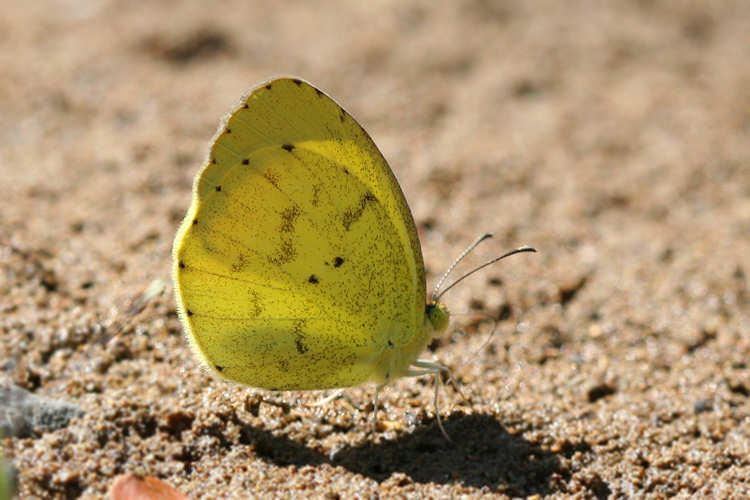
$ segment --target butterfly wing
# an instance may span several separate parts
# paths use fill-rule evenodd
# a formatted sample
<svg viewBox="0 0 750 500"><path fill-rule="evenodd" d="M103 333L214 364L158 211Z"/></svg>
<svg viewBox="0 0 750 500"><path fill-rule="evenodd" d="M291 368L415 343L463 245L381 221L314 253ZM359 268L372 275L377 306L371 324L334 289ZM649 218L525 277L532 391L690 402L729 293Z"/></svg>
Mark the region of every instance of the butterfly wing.
<svg viewBox="0 0 750 500"><path fill-rule="evenodd" d="M317 389L355 385L372 378L386 350L409 344L423 334L425 294L424 267L414 221L398 183L378 149L363 128L331 98L300 79L282 78L257 86L223 122L214 139L207 162L195 180L193 200L174 243L174 273L180 316L193 348L210 368L229 380L270 389Z"/></svg>

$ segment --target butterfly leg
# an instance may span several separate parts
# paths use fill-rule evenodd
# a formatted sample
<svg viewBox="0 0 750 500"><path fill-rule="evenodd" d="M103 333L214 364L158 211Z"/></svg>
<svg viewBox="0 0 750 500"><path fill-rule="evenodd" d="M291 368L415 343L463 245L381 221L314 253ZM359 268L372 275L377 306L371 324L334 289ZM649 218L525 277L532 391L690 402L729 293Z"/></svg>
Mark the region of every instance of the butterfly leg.
<svg viewBox="0 0 750 500"><path fill-rule="evenodd" d="M419 376L429 374L435 375L435 386L433 403L434 403L437 424L442 434L449 442L453 442L443 427L439 407L439 391L442 384L441 372L451 373L449 368L441 364L424 360L416 360L412 365L421 369L417 370L411 369L407 372L407 376Z"/></svg>
<svg viewBox="0 0 750 500"><path fill-rule="evenodd" d="M377 421L378 423L377 417L378 407L379 399L378 401L380 391L385 387L386 383L378 384L377 383L374 397L373 420L373 431L377 433Z"/></svg>
<svg viewBox="0 0 750 500"><path fill-rule="evenodd" d="M331 394L322 398L315 402L307 405L311 407L316 407L326 405L332 401L339 398L343 394L344 389L338 389Z"/></svg>

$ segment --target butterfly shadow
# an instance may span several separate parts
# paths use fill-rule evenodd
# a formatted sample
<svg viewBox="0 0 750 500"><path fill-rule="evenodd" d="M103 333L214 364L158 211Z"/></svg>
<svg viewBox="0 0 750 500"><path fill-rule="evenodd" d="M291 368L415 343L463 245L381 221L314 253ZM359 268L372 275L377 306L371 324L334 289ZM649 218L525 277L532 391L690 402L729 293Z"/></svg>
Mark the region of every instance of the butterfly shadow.
<svg viewBox="0 0 750 500"><path fill-rule="evenodd" d="M282 436L274 436L258 429L253 429L253 444L255 452L259 458L281 466L294 465L298 466L327 464L338 466L381 482L398 473L407 476L403 480L418 483L458 483L468 486L493 490L501 489L503 493L515 496L543 495L559 490L555 485L569 474L556 454L542 449L517 434L508 433L491 415L454 413L442 422L453 443L447 442L434 424L421 427L412 433L400 436L392 440L370 441L354 446L345 446L327 456L301 443Z"/></svg>

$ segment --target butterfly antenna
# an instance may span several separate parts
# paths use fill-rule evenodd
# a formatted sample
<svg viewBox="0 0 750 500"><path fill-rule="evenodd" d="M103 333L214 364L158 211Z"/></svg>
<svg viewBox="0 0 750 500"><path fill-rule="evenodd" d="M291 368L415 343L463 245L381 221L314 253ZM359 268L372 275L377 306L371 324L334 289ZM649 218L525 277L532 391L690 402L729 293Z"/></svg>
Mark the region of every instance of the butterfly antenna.
<svg viewBox="0 0 750 500"><path fill-rule="evenodd" d="M456 280L439 293L433 292L432 300L436 302L449 290L457 284L476 272L498 261L515 254L526 252L536 252L535 248L524 246L492 259L468 272ZM448 272L450 272L460 259L480 242L491 235L485 235L467 249L451 267ZM441 285L448 273L445 274L438 284Z"/></svg>
<svg viewBox="0 0 750 500"><path fill-rule="evenodd" d="M431 296L431 301L436 302L443 293L440 293L440 288L454 269L460 262L464 258L482 242L485 240L493 237L493 235L488 233L483 235L476 240L457 257L440 279L435 286L435 287Z"/></svg>

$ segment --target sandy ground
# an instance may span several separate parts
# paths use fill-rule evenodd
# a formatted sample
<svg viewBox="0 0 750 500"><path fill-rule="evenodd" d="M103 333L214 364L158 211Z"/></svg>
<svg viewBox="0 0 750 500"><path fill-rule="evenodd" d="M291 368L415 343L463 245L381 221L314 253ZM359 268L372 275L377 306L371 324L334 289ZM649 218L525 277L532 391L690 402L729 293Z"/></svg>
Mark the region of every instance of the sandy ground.
<svg viewBox="0 0 750 500"><path fill-rule="evenodd" d="M116 474L132 472L160 478L193 498L258 496L374 497L537 496L589 498L668 497L744 498L750 495L750 119L750 5L745 1L494 2L490 0L362 2L283 2L270 9L257 2L139 2L5 2L0 9L0 373L3 384L83 410L60 425L13 431L1 442L15 474L20 497L103 497ZM457 316L455 326L464 329L434 343L429 353L452 368L467 401L448 388L441 395L443 419L454 444L446 443L435 425L430 379L400 380L384 393L381 430L371 433L372 386L347 390L348 399L311 409L322 393L267 393L214 380L200 369L182 335L170 282L172 238L190 200L190 187L220 118L252 85L279 73L301 76L333 95L370 132L399 178L419 228L430 284L474 237L488 231L497 236L461 265L464 270L514 246L534 245L540 253L515 257L471 278L445 297L451 311L483 313L497 319L497 331L486 346L490 324L471 314Z"/></svg>

